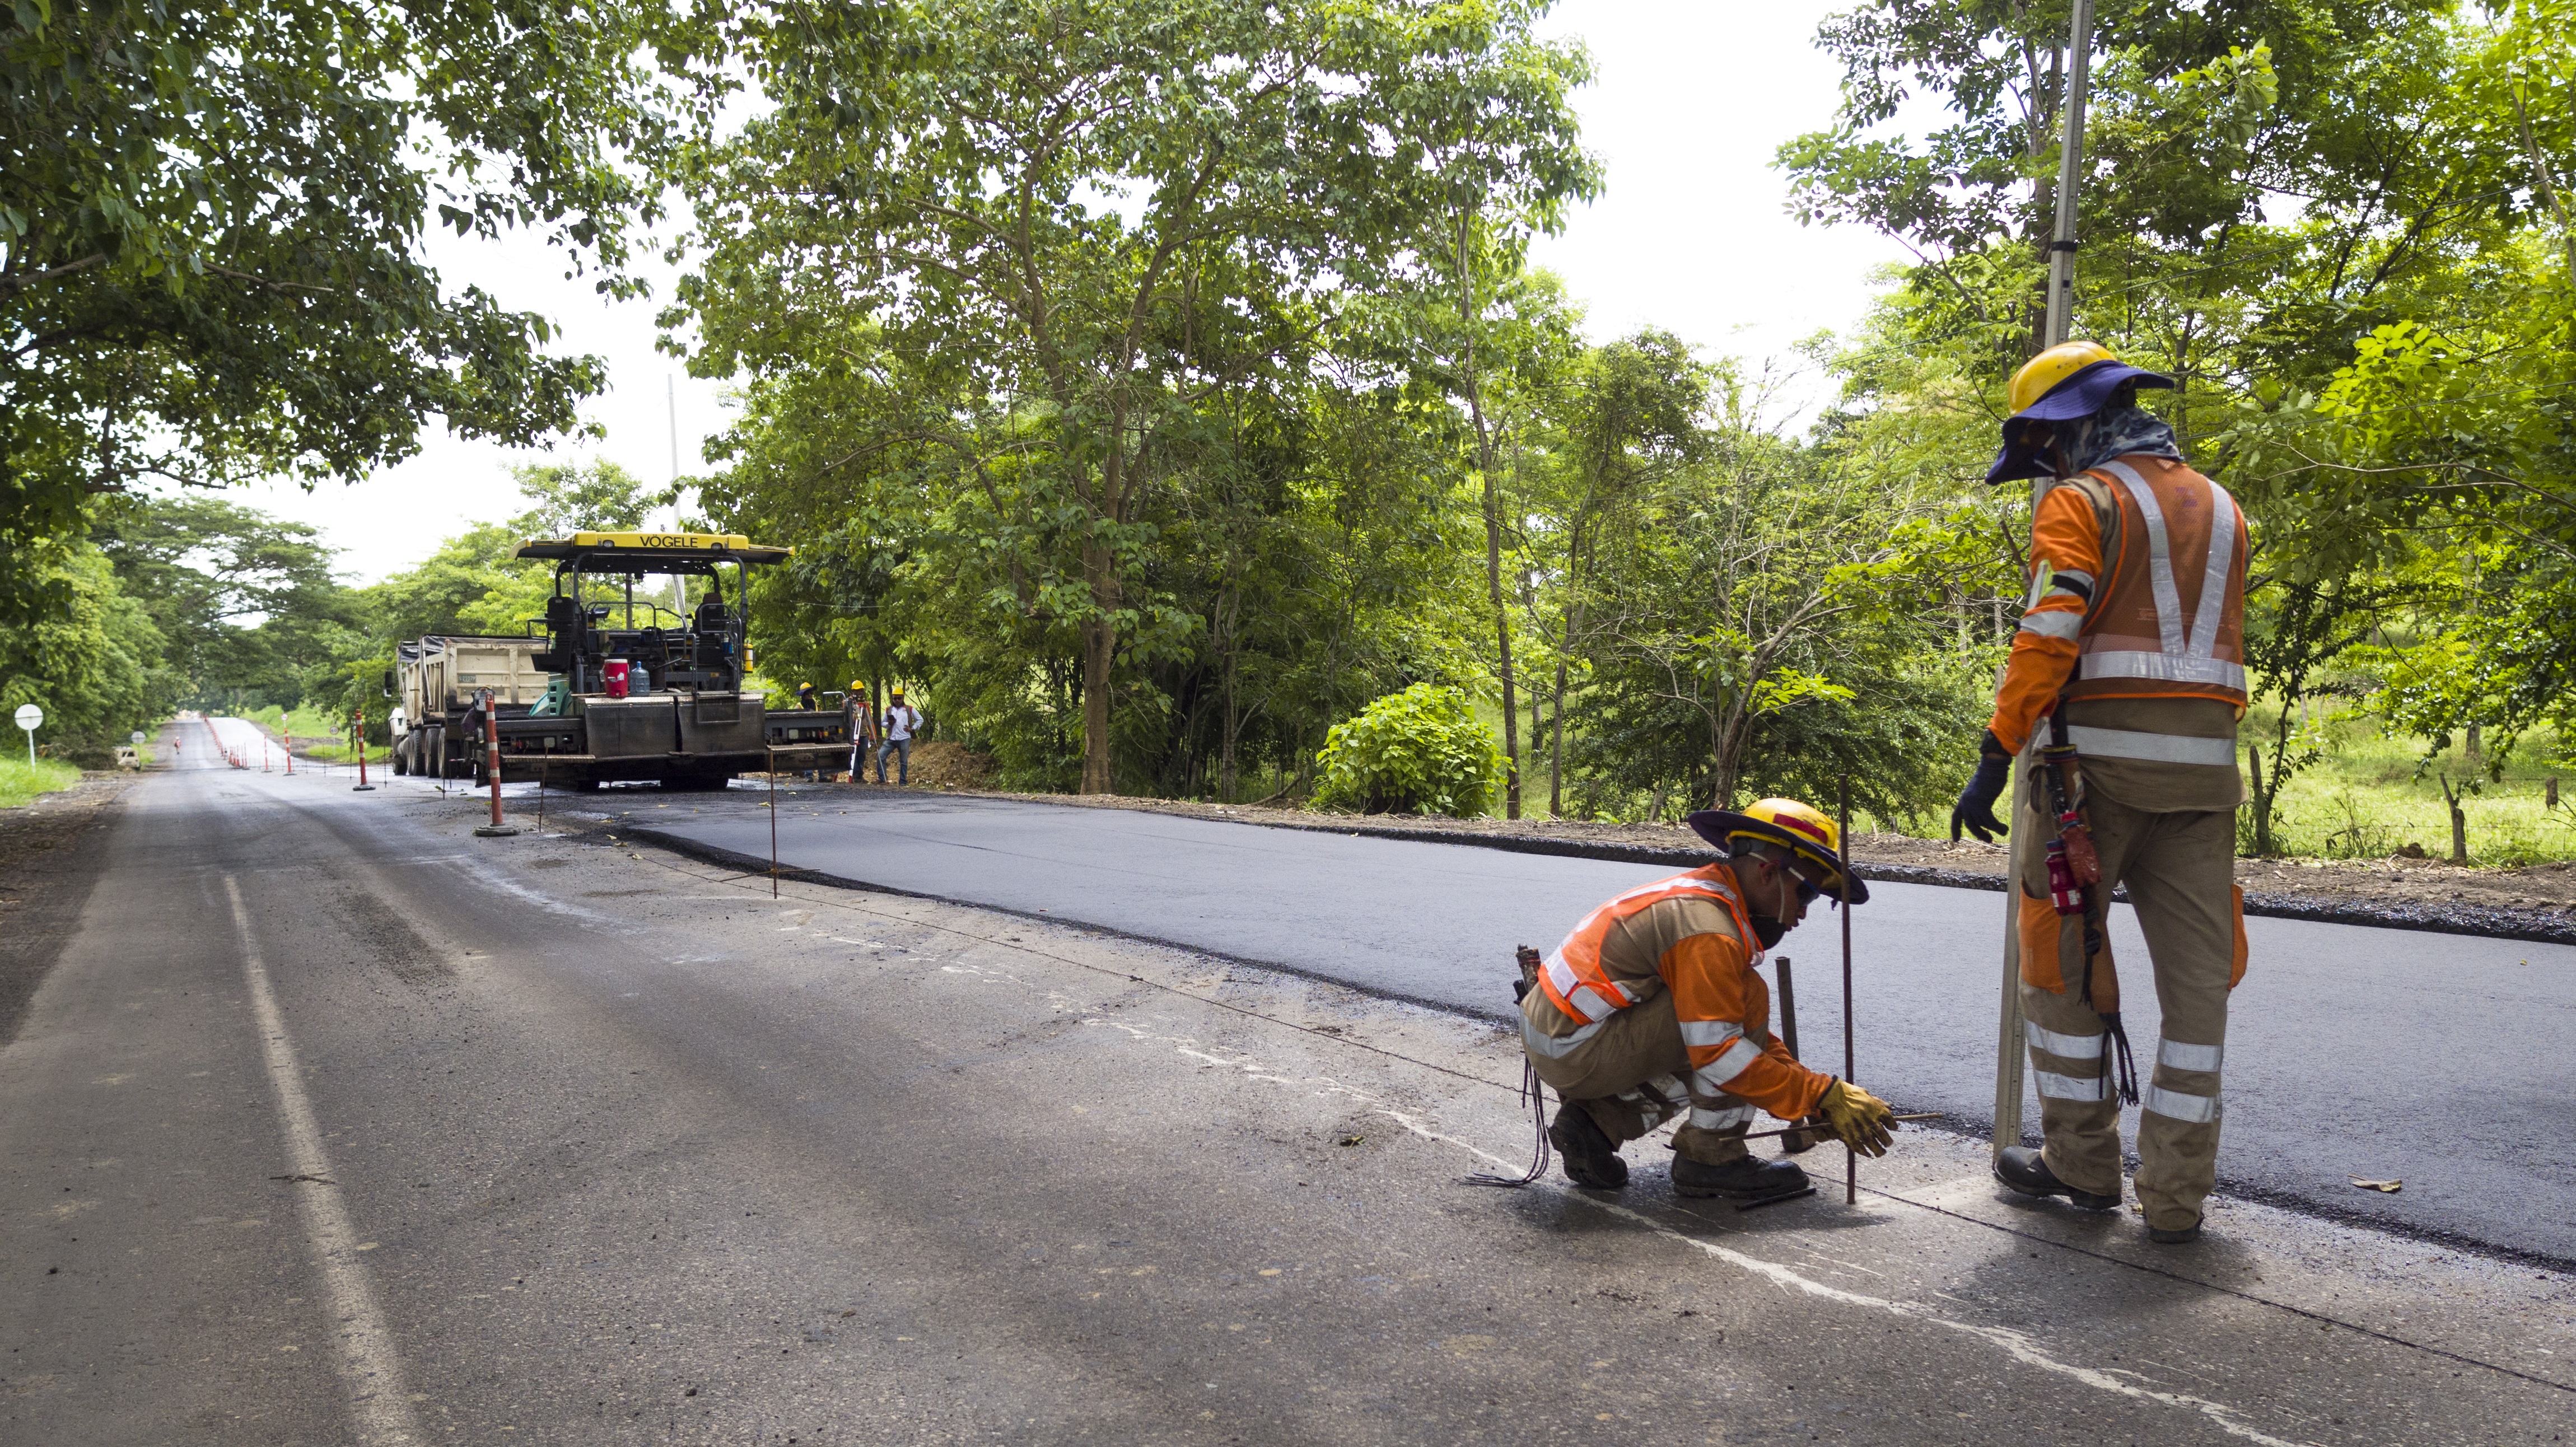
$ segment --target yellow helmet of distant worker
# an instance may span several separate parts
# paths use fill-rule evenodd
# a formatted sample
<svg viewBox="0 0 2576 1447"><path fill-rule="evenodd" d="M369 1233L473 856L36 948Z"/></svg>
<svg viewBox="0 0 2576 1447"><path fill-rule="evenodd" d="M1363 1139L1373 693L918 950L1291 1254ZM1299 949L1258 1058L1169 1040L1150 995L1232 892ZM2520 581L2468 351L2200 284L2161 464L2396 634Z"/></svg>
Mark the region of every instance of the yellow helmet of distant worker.
<svg viewBox="0 0 2576 1447"><path fill-rule="evenodd" d="M1833 819L1806 803L1784 798L1769 798L1752 803L1741 812L1711 810L1692 813L1684 821L1711 844L1732 852L1734 840L1748 838L1788 848L1797 856L1829 872L1830 880L1817 885L1821 892L1850 904L1867 902L1867 885L1851 871L1840 852L1840 830Z"/></svg>
<svg viewBox="0 0 2576 1447"><path fill-rule="evenodd" d="M867 691L863 680L853 679L848 686L850 692L863 694Z"/></svg>

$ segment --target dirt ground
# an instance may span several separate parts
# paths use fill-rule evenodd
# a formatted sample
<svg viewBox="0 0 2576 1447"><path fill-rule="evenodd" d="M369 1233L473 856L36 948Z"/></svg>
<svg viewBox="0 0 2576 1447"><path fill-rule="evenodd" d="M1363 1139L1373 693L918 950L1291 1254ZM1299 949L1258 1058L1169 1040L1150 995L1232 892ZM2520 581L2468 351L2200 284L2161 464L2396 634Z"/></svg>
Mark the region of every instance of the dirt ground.
<svg viewBox="0 0 2576 1447"><path fill-rule="evenodd" d="M81 847L81 837L136 778L133 774L93 772L71 788L42 795L27 805L0 810L0 1043L13 1037L24 1006L85 903L96 874L95 852Z"/></svg>
<svg viewBox="0 0 2576 1447"><path fill-rule="evenodd" d="M2252 913L2437 929L2576 943L2576 868L2564 863L2505 869L2461 868L2438 860L2397 857L2363 861L2237 860L2237 877ZM1593 823L1565 820L1461 820L1435 816L1362 816L1160 799L992 793L986 795L1075 807L1115 807L1288 827L1418 838L1466 835L1509 840L1541 848L1559 843L1565 852L1687 864L1708 857L1704 844L1683 825ZM1869 878L1999 889L2008 864L2005 846L1872 833L1857 836L1854 851Z"/></svg>

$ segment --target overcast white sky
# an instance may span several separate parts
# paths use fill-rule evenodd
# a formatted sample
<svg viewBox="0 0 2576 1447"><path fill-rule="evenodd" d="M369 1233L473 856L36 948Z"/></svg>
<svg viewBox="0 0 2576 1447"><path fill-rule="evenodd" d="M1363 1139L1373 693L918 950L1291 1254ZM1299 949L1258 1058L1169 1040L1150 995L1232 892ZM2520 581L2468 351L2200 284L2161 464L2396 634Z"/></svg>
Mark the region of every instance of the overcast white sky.
<svg viewBox="0 0 2576 1447"><path fill-rule="evenodd" d="M1568 0L1546 22L1549 33L1581 37L1592 49L1600 79L1578 97L1587 143L1607 164L1607 194L1574 213L1564 236L1543 239L1535 253L1589 308L1589 331L1604 340L1653 322L1714 355L1772 358L1819 329L1849 326L1865 309L1872 267L1900 256L1893 244L1864 230L1803 230L1783 213L1784 182L1769 164L1781 141L1826 124L1837 98L1837 71L1811 44L1818 21L1850 0ZM541 311L558 324L561 350L607 357L612 387L584 409L607 436L536 453L456 441L433 427L419 457L359 484L307 494L290 485L260 486L236 500L321 527L352 581L371 582L418 561L468 521L496 520L518 510L511 463L605 455L655 483L672 475L668 389L674 389L682 473L698 471L700 443L726 425L721 383L694 380L654 347L656 301L606 304L583 281L563 281L560 257L532 244L464 245L448 237L432 243L432 258L452 284L479 283L513 308ZM668 296L670 277L655 267L656 298Z"/></svg>

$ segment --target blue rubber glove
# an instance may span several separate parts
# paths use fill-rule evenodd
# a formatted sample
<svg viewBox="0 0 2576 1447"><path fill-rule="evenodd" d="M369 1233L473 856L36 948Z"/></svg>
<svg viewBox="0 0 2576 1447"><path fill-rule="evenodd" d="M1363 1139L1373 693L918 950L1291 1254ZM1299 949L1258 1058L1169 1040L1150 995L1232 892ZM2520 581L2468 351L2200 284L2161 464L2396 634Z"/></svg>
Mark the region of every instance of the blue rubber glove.
<svg viewBox="0 0 2576 1447"><path fill-rule="evenodd" d="M1964 829L1982 842L1991 843L2008 829L1994 814L1994 806L2009 786L2012 757L1989 730L1982 736L1979 765L1955 806L1951 817L1951 840L1956 842Z"/></svg>

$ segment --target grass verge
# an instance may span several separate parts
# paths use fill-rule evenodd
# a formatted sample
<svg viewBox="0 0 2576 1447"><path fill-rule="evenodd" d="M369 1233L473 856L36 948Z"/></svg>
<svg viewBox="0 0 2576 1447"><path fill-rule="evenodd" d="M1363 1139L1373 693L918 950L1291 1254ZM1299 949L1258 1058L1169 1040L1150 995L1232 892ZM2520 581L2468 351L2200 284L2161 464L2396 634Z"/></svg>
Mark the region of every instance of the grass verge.
<svg viewBox="0 0 2576 1447"><path fill-rule="evenodd" d="M0 807L20 807L40 795L65 789L80 781L83 772L75 765L42 759L33 762L0 758Z"/></svg>
<svg viewBox="0 0 2576 1447"><path fill-rule="evenodd" d="M2309 734L2324 755L2285 787L2274 847L2282 854L2326 858L2384 858L2414 844L2435 860L2450 858L2451 830L2440 780L2445 773L2461 797L2470 863L2503 868L2576 858L2576 769L2567 761L2564 739L2544 732L2520 740L2498 779L2487 778L2487 760L2470 758L2461 744L2426 761L2425 740L2383 734L2371 719L2348 715L2323 719ZM2561 802L2554 810L2546 803L2551 778L2561 779Z"/></svg>

